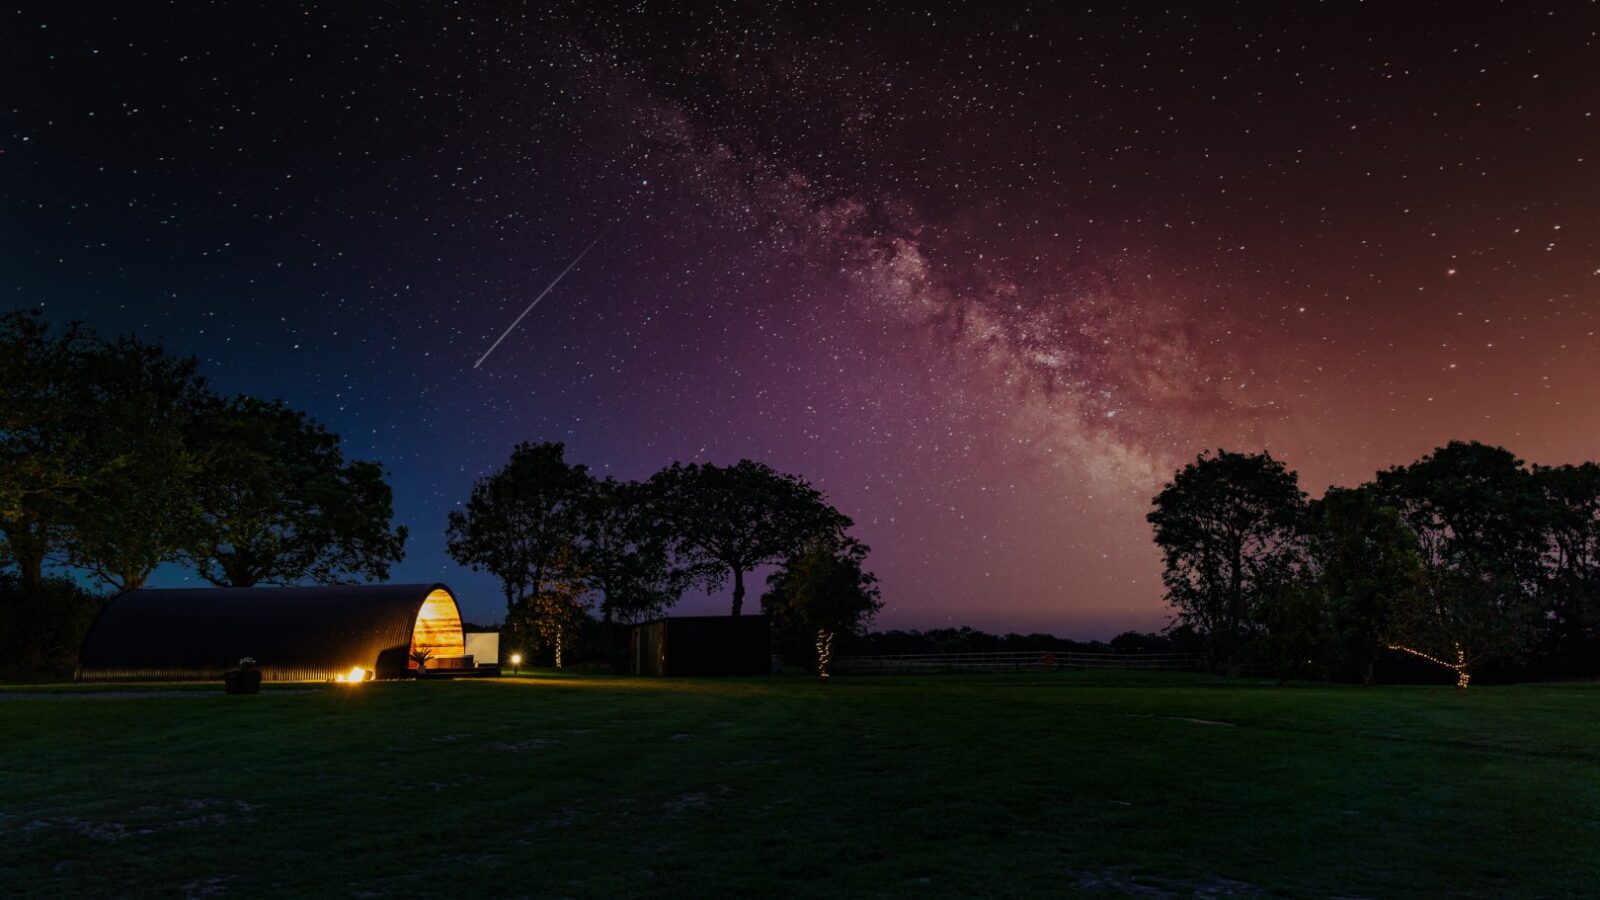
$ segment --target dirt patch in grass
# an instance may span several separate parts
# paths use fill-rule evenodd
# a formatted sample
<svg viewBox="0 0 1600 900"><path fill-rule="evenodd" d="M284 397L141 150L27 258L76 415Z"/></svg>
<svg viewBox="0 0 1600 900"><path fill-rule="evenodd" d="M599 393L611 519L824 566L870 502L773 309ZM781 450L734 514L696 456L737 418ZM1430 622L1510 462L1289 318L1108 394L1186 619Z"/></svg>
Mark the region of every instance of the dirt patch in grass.
<svg viewBox="0 0 1600 900"><path fill-rule="evenodd" d="M1164 880L1140 879L1126 872L1114 870L1103 870L1090 872L1079 872L1075 880L1076 887L1085 892L1159 900L1171 898L1206 898L1210 900L1225 898L1255 898L1269 896L1267 892L1256 886L1244 882L1215 877L1193 882L1177 883Z"/></svg>
<svg viewBox="0 0 1600 900"><path fill-rule="evenodd" d="M119 821L72 816L59 816L28 821L19 828L22 833L27 834L46 829L62 829L91 840L111 842L168 831L203 827L212 828L253 820L257 806L238 800L204 799L190 799L171 804L139 806L126 821Z"/></svg>

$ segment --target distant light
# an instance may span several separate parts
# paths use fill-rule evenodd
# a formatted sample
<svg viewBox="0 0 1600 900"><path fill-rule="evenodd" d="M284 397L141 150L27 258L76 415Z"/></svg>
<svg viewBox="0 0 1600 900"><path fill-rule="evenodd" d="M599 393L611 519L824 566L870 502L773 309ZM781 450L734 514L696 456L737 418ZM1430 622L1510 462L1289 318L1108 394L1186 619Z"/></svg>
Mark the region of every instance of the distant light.
<svg viewBox="0 0 1600 900"><path fill-rule="evenodd" d="M511 657L511 662L515 665L520 665L522 658L521 654L513 654Z"/></svg>

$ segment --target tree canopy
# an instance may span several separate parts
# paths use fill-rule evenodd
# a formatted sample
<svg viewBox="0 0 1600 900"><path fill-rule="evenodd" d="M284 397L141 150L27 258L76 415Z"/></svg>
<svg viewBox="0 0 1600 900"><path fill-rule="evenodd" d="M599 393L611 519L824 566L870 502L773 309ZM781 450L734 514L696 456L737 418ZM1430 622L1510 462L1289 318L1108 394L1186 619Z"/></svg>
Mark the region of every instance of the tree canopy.
<svg viewBox="0 0 1600 900"><path fill-rule="evenodd" d="M1396 509L1416 538L1424 576L1420 590L1407 593L1395 607L1394 646L1457 669L1464 687L1468 671L1486 659L1516 653L1533 639L1538 621L1536 594L1544 548L1546 513L1538 484L1521 461L1505 449L1474 442L1452 442L1411 464L1379 473L1374 489Z"/></svg>
<svg viewBox="0 0 1600 900"><path fill-rule="evenodd" d="M140 587L159 565L186 560L209 582L236 586L387 577L388 565L402 557L405 529L392 527L392 495L377 464L344 460L335 434L279 401L216 398L198 373L198 362L129 336L107 341L78 323L54 330L35 312L10 312L0 320L0 530L24 587L40 585L46 561L74 568L117 591Z"/></svg>
<svg viewBox="0 0 1600 900"><path fill-rule="evenodd" d="M361 579L385 580L391 564L403 558L406 527L393 525L393 495L377 463L345 460L337 436L308 416L281 403L242 396L212 403L196 423L200 527L189 556L202 578L220 586L244 587L259 584L338 583Z"/></svg>
<svg viewBox="0 0 1600 900"><path fill-rule="evenodd" d="M563 443L516 444L507 465L474 483L464 508L448 513L446 532L448 553L459 563L494 575L500 581L507 606L507 623L515 640L534 646L553 644L558 655L586 606L588 570L582 546L585 517L594 502L595 485L585 466L566 462Z"/></svg>
<svg viewBox="0 0 1600 900"><path fill-rule="evenodd" d="M64 560L117 591L140 588L160 564L179 561L197 540L200 519L197 492L201 472L193 441L196 421L210 397L193 358L178 358L129 336L99 346L84 359L84 391L94 413L85 423L81 444L90 463L76 500L65 514Z"/></svg>
<svg viewBox="0 0 1600 900"><path fill-rule="evenodd" d="M1177 610L1180 620L1210 636L1212 650L1223 663L1233 664L1243 649L1244 638L1260 626L1262 605L1287 581L1298 559L1297 530L1306 502L1295 474L1268 454L1242 454L1219 450L1214 454L1204 453L1180 470L1153 501L1154 509L1147 515L1164 560L1163 580L1169 603Z"/></svg>
<svg viewBox="0 0 1600 900"><path fill-rule="evenodd" d="M859 632L882 607L876 576L864 567L869 548L853 538L820 534L809 539L768 578L768 589L762 598L763 610L781 622L812 632L816 638L819 677L827 681L835 637L841 634Z"/></svg>
<svg viewBox="0 0 1600 900"><path fill-rule="evenodd" d="M87 485L99 475L89 436L96 413L91 394L88 371L91 354L101 351L100 341L78 323L53 331L37 310L9 312L0 318L0 522L6 557L18 566L23 590L42 585L46 557L61 544L66 517Z"/></svg>
<svg viewBox="0 0 1600 900"><path fill-rule="evenodd" d="M1306 575L1315 579L1325 601L1328 627L1341 657L1334 665L1349 666L1359 673L1363 683L1372 683L1376 658L1386 641L1394 637L1395 609L1410 604L1423 585L1423 570L1415 533L1406 525L1395 508L1385 504L1377 492L1369 488L1334 488L1311 505L1307 523L1310 565Z"/></svg>
<svg viewBox="0 0 1600 900"><path fill-rule="evenodd" d="M1370 683L1378 661L1401 654L1453 670L1461 687L1490 662L1502 672L1526 666L1534 654L1555 674L1593 673L1600 637L1600 464L1528 467L1506 448L1456 440L1411 463L1380 471L1371 482L1355 488L1331 487L1320 500L1303 504L1289 472L1268 457L1221 453L1186 466L1163 491L1149 517L1165 558L1168 595L1182 622L1204 636L1212 647L1233 646L1296 676L1352 673Z"/></svg>
<svg viewBox="0 0 1600 900"><path fill-rule="evenodd" d="M692 579L692 573L674 563L655 492L648 483L619 482L609 477L595 482L584 506L582 518L586 583L599 597L603 622L634 623L658 616L677 602Z"/></svg>
<svg viewBox="0 0 1600 900"><path fill-rule="evenodd" d="M853 522L828 504L822 494L801 478L776 471L764 463L744 459L730 466L674 463L651 478L675 553L706 591L716 591L732 581L732 615L741 614L746 593L745 577L755 568L777 563L799 551L809 539L841 537Z"/></svg>

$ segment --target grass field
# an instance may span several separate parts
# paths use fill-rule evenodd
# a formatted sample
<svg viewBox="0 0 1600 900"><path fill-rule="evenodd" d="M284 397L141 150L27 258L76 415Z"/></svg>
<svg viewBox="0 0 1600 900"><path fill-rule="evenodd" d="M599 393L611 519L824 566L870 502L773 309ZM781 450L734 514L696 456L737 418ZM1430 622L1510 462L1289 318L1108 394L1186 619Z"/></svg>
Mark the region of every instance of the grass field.
<svg viewBox="0 0 1600 900"><path fill-rule="evenodd" d="M573 676L270 691L257 699L158 687L153 695L108 697L29 686L0 691L0 881L7 896L859 897L864 896L1476 896L1600 894L1600 686L1477 687L1472 690L1271 685L1191 675L1064 674L842 678L825 687L800 678L682 681Z"/></svg>

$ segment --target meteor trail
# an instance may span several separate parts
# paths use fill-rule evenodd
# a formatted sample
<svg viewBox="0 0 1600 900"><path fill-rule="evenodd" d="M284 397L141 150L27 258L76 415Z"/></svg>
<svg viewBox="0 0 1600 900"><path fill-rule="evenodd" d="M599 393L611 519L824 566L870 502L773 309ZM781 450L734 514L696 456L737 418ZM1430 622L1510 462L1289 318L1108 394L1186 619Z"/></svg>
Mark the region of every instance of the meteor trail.
<svg viewBox="0 0 1600 900"><path fill-rule="evenodd" d="M605 235L610 227L609 225L592 241L583 249L521 313L474 364L473 369L478 369L490 355L545 296L549 294L566 275L582 260Z"/></svg>

